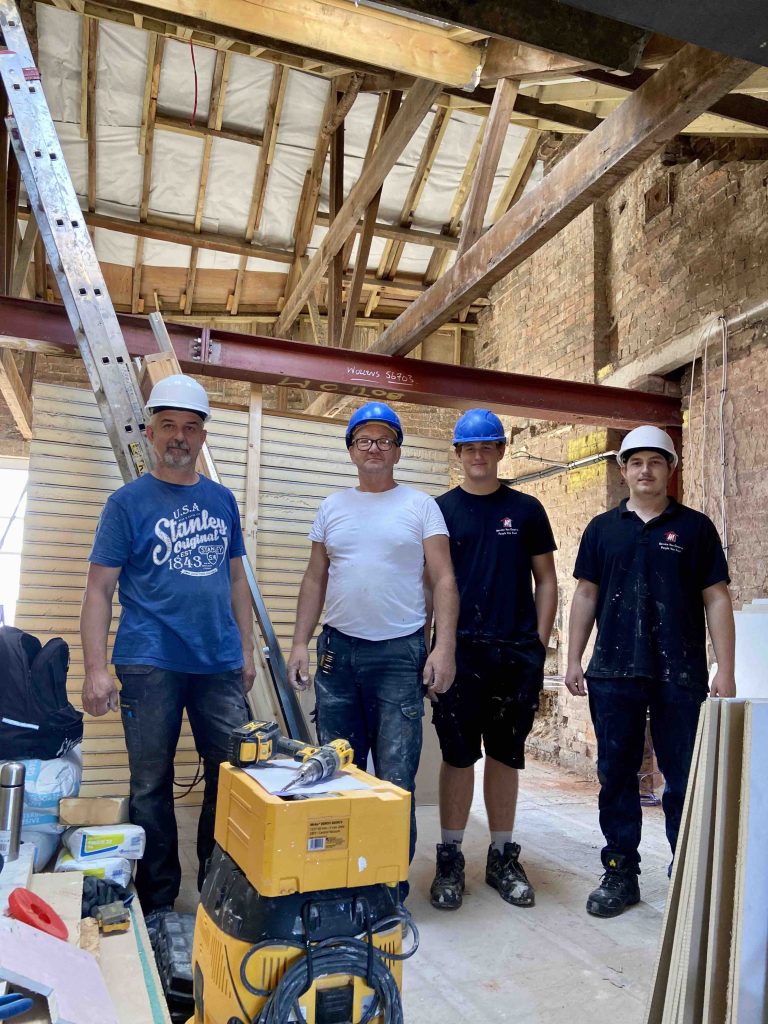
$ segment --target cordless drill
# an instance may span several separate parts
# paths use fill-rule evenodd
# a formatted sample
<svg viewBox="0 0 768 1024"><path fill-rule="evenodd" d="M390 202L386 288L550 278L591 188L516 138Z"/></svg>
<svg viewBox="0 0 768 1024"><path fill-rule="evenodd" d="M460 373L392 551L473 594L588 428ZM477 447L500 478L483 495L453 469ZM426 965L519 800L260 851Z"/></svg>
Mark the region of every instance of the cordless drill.
<svg viewBox="0 0 768 1024"><path fill-rule="evenodd" d="M284 754L302 763L302 768L286 787L284 791L299 785L313 784L329 778L340 768L351 764L353 760L353 751L347 740L338 739L324 745L313 745L283 736L276 722L251 721L233 732L230 741L229 761L236 767L242 768L265 764L277 754Z"/></svg>

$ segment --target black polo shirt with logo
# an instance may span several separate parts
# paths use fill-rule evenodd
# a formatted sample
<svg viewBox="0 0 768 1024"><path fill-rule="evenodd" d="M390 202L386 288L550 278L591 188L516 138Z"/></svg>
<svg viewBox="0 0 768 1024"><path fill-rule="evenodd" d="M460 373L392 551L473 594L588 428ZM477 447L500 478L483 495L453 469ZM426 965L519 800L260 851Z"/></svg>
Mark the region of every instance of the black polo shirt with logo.
<svg viewBox="0 0 768 1024"><path fill-rule="evenodd" d="M445 519L450 534L450 547L460 598L459 635L503 641L521 641L538 637L532 580L532 557L557 550L547 514L538 499L501 484L491 495L473 495L458 486L436 499Z"/></svg>
<svg viewBox="0 0 768 1024"><path fill-rule="evenodd" d="M653 680L663 680L698 689L707 685L706 629L702 591L715 584L729 581L727 564L717 530L709 517L670 498L666 511L647 523L627 508L626 498L615 508L592 519L582 538L573 575L599 586L596 614L597 638L586 676L598 678L634 677Z"/></svg>

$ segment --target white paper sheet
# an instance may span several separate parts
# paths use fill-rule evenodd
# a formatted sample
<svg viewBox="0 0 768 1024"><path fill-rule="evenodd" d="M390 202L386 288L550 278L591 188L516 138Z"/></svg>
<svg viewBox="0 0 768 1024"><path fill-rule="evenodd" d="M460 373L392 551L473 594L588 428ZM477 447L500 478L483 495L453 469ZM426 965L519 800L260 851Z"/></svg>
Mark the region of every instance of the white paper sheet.
<svg viewBox="0 0 768 1024"><path fill-rule="evenodd" d="M298 773L300 766L289 761L281 759L270 761L266 766L245 769L246 773L256 781L270 794L281 795L285 787ZM285 796L291 797L308 797L369 788L368 784L357 778L342 772L337 772L334 776L319 783L292 787Z"/></svg>

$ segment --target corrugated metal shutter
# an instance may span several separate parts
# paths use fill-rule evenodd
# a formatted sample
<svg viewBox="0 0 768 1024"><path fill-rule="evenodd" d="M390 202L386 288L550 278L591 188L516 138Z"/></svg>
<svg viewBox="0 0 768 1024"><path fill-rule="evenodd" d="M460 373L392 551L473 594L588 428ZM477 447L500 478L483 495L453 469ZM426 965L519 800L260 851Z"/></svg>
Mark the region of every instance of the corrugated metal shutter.
<svg viewBox="0 0 768 1024"><path fill-rule="evenodd" d="M84 674L78 624L88 556L98 517L109 494L122 484L93 394L89 390L37 383L34 390L34 434L30 451L29 486L22 559L21 588L15 624L43 638L62 635L71 647L71 663L68 685L72 702L79 706ZM298 590L310 548L307 534L321 499L339 487L354 485L356 476L340 438L340 423L264 412L261 443L258 512L257 576L286 657L290 646ZM119 714L111 713L101 718L86 718L83 796L127 792L127 760ZM242 513L245 509L248 415L245 411L218 409L209 426L209 444L223 483L234 492ZM398 479L434 495L447 487L449 453L444 441L420 437L408 439L397 472ZM192 779L198 762L191 735L185 723L176 762L177 778L182 787ZM180 802L200 803L200 786ZM110 651L119 608L115 602Z"/></svg>

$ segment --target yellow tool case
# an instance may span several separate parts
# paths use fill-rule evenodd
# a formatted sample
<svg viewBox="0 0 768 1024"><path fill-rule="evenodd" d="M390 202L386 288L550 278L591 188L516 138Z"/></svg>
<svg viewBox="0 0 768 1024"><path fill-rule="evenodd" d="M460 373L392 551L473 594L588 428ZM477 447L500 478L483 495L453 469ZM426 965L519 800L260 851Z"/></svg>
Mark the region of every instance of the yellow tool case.
<svg viewBox="0 0 768 1024"><path fill-rule="evenodd" d="M232 857L261 896L282 896L294 893L382 884L393 885L407 878L409 849L410 793L350 766L341 771L364 782L364 788L304 798L287 799L267 792L248 772L225 763L220 768L215 831L216 843Z"/></svg>

